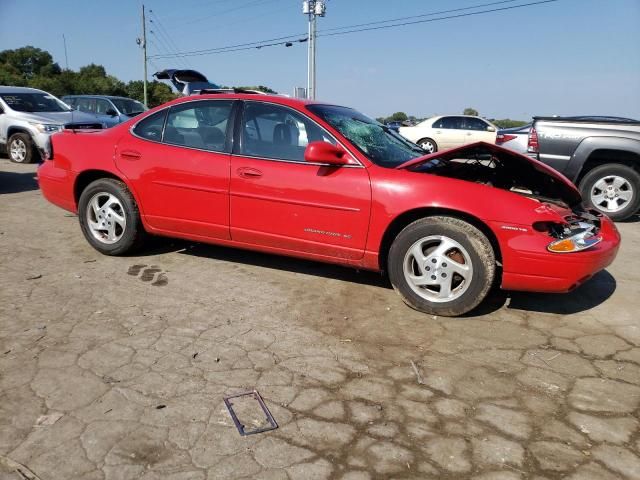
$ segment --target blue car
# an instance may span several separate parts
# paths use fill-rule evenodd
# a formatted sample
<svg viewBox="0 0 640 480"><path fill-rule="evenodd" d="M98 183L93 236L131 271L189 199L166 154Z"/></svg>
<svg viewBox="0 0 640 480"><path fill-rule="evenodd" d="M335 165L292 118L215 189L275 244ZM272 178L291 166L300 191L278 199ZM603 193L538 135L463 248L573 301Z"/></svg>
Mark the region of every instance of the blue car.
<svg viewBox="0 0 640 480"><path fill-rule="evenodd" d="M125 97L98 95L69 95L62 97L62 100L72 108L87 113L94 114L106 127L111 127L130 119L147 110L148 110L141 102Z"/></svg>

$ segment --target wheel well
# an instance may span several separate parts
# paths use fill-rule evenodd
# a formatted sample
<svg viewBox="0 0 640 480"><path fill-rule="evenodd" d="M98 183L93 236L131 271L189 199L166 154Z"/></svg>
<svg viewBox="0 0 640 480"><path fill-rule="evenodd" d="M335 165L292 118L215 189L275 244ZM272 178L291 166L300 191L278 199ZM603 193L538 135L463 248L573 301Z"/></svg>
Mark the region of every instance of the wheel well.
<svg viewBox="0 0 640 480"><path fill-rule="evenodd" d="M581 170L576 183L579 184L583 177L592 169L607 163L622 164L628 166L640 172L640 156L636 153L623 150L599 149L591 153L585 162Z"/></svg>
<svg viewBox="0 0 640 480"><path fill-rule="evenodd" d="M447 216L454 217L467 222L477 228L488 238L495 253L496 261L501 263L502 259L499 244L496 237L491 229L481 220L469 214L460 211L443 208L433 207L426 207L408 211L395 218L384 233L380 247L379 256L379 262L380 270L385 271L386 269L389 251L394 240L401 231L407 226L413 222L421 218L433 216Z"/></svg>
<svg viewBox="0 0 640 480"><path fill-rule="evenodd" d="M22 127L16 127L14 126L9 128L7 132L7 144L9 140L9 139L13 134L18 133L23 133L27 134L30 138L32 138L31 133L26 129Z"/></svg>
<svg viewBox="0 0 640 480"><path fill-rule="evenodd" d="M76 205L78 205L80 196L85 188L92 182L99 179L104 178L111 178L117 180L122 181L122 179L111 173L106 171L98 170L87 170L80 173L76 179L74 187L74 198Z"/></svg>

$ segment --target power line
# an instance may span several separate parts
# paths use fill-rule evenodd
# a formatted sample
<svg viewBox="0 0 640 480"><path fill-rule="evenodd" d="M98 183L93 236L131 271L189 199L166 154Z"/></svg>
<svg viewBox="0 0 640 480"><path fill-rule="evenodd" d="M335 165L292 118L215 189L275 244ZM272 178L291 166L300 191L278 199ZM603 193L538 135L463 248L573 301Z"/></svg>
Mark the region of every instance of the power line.
<svg viewBox="0 0 640 480"><path fill-rule="evenodd" d="M150 12L153 17L154 18L149 20L156 26L158 27L158 33L165 38L169 49L168 49L170 53L175 53L181 51L177 44L169 34L160 19L154 11L150 9ZM179 57L182 63L185 67L189 68L189 66L183 57Z"/></svg>
<svg viewBox="0 0 640 480"><path fill-rule="evenodd" d="M479 5L472 6L427 13L423 14L384 20L346 26L340 27L335 27L327 29L323 29L324 32L333 31L366 26L406 20L414 18L419 18L432 16L461 11L471 10L500 4L511 3L522 0L501 0Z"/></svg>
<svg viewBox="0 0 640 480"><path fill-rule="evenodd" d="M320 31L317 35L327 37L375 30L379 30L410 25L440 21L503 11L556 2L561 0L539 0L522 4L502 7L435 18L424 19L365 28L356 28L368 25L395 22L401 19L388 20L334 28ZM246 43L206 49L189 51L166 55L155 55L154 58L172 58L178 56L188 57L240 51L275 46L286 45L288 43L308 41L308 37L293 39L305 34L300 33L281 37ZM464 8L467 10L481 8L502 3L507 3L520 0L504 0L500 2L494 2ZM403 19L418 18L441 14L438 12L424 14L401 18ZM326 33L334 30L344 30L331 33ZM464 9L455 9L452 11L459 11Z"/></svg>
<svg viewBox="0 0 640 480"><path fill-rule="evenodd" d="M503 7L486 10L475 12L471 12L432 19L417 20L389 25L348 30L339 32L327 33L319 33L318 36L328 37L353 33L391 28L439 21L478 15L483 14L509 10L525 7L556 2L561 0L540 0L523 4Z"/></svg>

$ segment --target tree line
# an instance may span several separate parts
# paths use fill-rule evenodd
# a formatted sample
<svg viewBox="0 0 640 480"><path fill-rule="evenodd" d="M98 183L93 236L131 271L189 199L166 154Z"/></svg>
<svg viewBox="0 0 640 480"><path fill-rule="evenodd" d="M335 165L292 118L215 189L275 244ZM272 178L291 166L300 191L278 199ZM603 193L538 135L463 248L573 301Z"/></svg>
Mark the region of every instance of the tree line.
<svg viewBox="0 0 640 480"><path fill-rule="evenodd" d="M108 74L103 66L92 63L82 67L77 71L61 68L49 52L32 46L27 46L18 49L0 51L0 85L32 87L46 91L58 97L76 94L111 95L128 97L143 102L143 80L134 80L125 83L114 76ZM147 83L148 97L148 106L153 107L176 98L180 95L175 93L168 84L154 80ZM261 85L237 87L247 89L259 90L269 93L277 93L268 87Z"/></svg>

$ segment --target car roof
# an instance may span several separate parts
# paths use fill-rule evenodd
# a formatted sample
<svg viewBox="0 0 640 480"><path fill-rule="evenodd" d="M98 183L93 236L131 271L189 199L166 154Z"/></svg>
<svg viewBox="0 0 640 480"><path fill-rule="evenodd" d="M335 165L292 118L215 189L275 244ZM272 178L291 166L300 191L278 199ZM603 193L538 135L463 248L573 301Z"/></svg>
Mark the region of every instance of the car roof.
<svg viewBox="0 0 640 480"><path fill-rule="evenodd" d="M181 97L166 103L165 105L176 104L201 100L221 99L236 100L253 100L251 101L279 104L296 108L302 108L308 105L322 105L339 106L345 108L350 108L328 102L319 101L295 98L278 95L266 94L238 93L204 93L202 94L197 94Z"/></svg>
<svg viewBox="0 0 640 480"><path fill-rule="evenodd" d="M47 93L42 90L26 87L6 86L0 85L0 94L23 93Z"/></svg>
<svg viewBox="0 0 640 480"><path fill-rule="evenodd" d="M96 98L117 99L124 99L137 101L134 99L132 99L128 97L121 96L105 95L83 94L75 94L71 95L66 95L61 98Z"/></svg>

